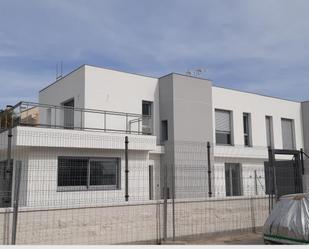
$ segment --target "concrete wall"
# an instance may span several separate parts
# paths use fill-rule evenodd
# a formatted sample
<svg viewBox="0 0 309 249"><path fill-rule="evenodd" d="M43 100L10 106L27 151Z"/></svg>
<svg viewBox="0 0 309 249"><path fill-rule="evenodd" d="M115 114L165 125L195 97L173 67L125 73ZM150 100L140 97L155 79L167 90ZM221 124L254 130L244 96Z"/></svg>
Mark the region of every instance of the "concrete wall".
<svg viewBox="0 0 309 249"><path fill-rule="evenodd" d="M110 205L103 205L97 206L93 205L76 208L54 209L50 208L46 209L21 208L18 217L17 244L109 244L126 243L138 241L155 240L163 236L163 224L162 220L163 210L162 202L152 201L142 203ZM193 199L185 200L176 200L175 207L175 229L176 235L181 241L181 236L204 234L208 234L236 230L246 230L263 226L268 214L268 199L264 197L258 197L256 198L230 198L206 200ZM12 217L8 209L0 209L0 243L7 242L3 238L10 238L10 226ZM168 208L168 237L172 237L172 206L169 201Z"/></svg>

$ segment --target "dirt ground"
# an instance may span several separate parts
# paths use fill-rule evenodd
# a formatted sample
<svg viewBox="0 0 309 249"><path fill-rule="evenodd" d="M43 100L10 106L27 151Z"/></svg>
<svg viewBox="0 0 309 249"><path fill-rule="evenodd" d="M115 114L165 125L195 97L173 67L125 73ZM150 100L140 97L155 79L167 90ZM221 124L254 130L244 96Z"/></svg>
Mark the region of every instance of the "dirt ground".
<svg viewBox="0 0 309 249"><path fill-rule="evenodd" d="M221 234L205 235L193 236L191 237L189 236L178 238L174 241L170 240L165 241L161 241L161 245L262 245L264 244L262 232L260 231L254 232L256 233L246 231L240 232L236 232ZM132 244L138 245L153 244L157 244L159 241L146 241L142 242L129 243Z"/></svg>
<svg viewBox="0 0 309 249"><path fill-rule="evenodd" d="M175 242L176 244L193 245L207 245L205 244L217 245L262 245L264 244L263 240L263 236L261 232L251 233L253 232L246 232L244 233L230 234L226 234L211 236L207 236L191 237L193 238L187 237ZM171 244L174 242L170 241L172 242L166 242Z"/></svg>

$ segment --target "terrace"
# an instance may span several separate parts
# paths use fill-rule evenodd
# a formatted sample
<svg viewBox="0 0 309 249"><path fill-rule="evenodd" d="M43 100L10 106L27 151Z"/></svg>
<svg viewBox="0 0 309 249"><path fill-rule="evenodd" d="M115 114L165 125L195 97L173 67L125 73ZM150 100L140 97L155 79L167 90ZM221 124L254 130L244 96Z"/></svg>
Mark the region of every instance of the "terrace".
<svg viewBox="0 0 309 249"><path fill-rule="evenodd" d="M115 133L121 133L137 135L153 135L153 122L152 117L139 114L90 109L86 109L67 106L61 106L42 104L30 102L20 102L14 106L10 106L0 112L0 133L10 128L21 126L58 129L89 131L97 131Z"/></svg>

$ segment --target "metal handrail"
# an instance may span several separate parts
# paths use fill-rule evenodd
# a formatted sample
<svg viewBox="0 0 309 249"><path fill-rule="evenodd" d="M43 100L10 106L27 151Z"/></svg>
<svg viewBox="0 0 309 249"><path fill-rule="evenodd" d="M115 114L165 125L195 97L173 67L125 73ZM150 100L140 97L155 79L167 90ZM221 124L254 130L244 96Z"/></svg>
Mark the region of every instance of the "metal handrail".
<svg viewBox="0 0 309 249"><path fill-rule="evenodd" d="M74 112L81 113L79 119L79 126L76 126L76 119L73 118L72 124L68 129L91 130L98 130L116 132L122 132L138 134L143 134L143 132L137 131L132 131L131 128L132 120L128 120L134 118L134 122L141 122L145 118L152 119L152 116L133 113L119 112L113 111L83 108L64 106L45 104L32 102L20 101L15 105L4 110L0 114L0 132L2 132L8 128L20 125L21 126L43 127L58 128L62 128L66 129L69 127L64 123L59 125L56 114L57 110L71 110ZM85 113L97 114L104 117L104 128L99 128L95 125L92 127L85 127L83 122ZM126 128L121 130L119 129L114 129L118 127L106 127L106 118L111 116L119 116L125 119L124 123ZM37 112L39 115L38 119L34 118L34 123L32 119L31 112L28 116L28 112L36 108L43 108L47 110L54 110L55 116L51 117L50 124L47 120L42 122L41 117L45 117L46 113L40 111ZM24 119L25 118L30 120L22 120L25 113ZM117 126L117 123L112 123L112 125ZM52 125L51 121L54 117L53 123Z"/></svg>
<svg viewBox="0 0 309 249"><path fill-rule="evenodd" d="M127 116L127 115L131 117L147 117L147 115L138 114L134 113L124 112L118 112L105 110L91 109L87 108L83 108L64 106L54 105L37 103L33 102L28 102L22 101L20 102L11 108L13 109L17 109L16 108L22 105L25 105L39 107L45 107L49 108L52 107L58 109L73 109L77 111L87 112L92 113L98 113L103 114L105 113L111 115Z"/></svg>

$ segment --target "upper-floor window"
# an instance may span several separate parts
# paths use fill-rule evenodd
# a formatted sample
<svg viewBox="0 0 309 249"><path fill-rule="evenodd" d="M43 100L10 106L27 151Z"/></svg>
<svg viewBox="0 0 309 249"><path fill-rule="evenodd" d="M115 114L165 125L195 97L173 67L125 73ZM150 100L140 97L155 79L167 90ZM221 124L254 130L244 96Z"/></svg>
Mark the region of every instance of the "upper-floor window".
<svg viewBox="0 0 309 249"><path fill-rule="evenodd" d="M271 116L267 116L265 117L266 127L266 133L267 147L271 147L272 148L274 147L274 143L273 128L273 121Z"/></svg>
<svg viewBox="0 0 309 249"><path fill-rule="evenodd" d="M244 138L244 145L247 146L252 146L251 135L251 117L249 113L243 113L243 122Z"/></svg>
<svg viewBox="0 0 309 249"><path fill-rule="evenodd" d="M168 121L166 120L162 120L161 123L161 141L163 142L168 140Z"/></svg>
<svg viewBox="0 0 309 249"><path fill-rule="evenodd" d="M292 119L287 119L283 118L281 119L282 133L282 139L283 149L295 149L295 140L294 127L294 123Z"/></svg>
<svg viewBox="0 0 309 249"><path fill-rule="evenodd" d="M142 101L142 116L143 114L142 123L142 133L145 134L152 134L152 102L148 101Z"/></svg>
<svg viewBox="0 0 309 249"><path fill-rule="evenodd" d="M62 103L62 104L64 107L63 118L64 124L64 128L69 129L74 129L74 106L75 106L74 102L74 98L72 99L71 99Z"/></svg>
<svg viewBox="0 0 309 249"><path fill-rule="evenodd" d="M232 143L231 121L231 113L230 111L222 110L215 110L215 116L216 136L216 143L218 144L222 144L231 145Z"/></svg>
<svg viewBox="0 0 309 249"><path fill-rule="evenodd" d="M147 116L151 116L152 114L152 102L148 101L142 101L142 115Z"/></svg>

